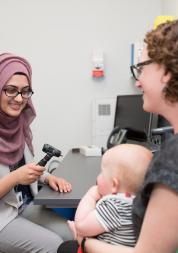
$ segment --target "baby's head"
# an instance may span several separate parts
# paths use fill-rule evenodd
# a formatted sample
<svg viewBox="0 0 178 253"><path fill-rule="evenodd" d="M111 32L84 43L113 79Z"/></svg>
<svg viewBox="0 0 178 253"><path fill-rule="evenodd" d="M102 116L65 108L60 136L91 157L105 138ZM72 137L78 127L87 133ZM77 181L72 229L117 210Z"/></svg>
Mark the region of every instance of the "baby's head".
<svg viewBox="0 0 178 253"><path fill-rule="evenodd" d="M101 167L101 171L97 178L97 182L99 193L103 196L109 194L115 194L119 192L126 192L132 194L136 194L142 184L149 164L152 158L152 154L150 150L140 145L132 144L121 144L106 151L102 158Z"/></svg>

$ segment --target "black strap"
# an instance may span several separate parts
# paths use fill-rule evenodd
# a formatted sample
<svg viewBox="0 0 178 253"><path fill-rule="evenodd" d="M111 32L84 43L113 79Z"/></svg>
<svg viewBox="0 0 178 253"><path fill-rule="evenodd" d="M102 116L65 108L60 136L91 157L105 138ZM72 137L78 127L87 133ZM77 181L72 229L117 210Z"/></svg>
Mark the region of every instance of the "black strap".
<svg viewBox="0 0 178 253"><path fill-rule="evenodd" d="M86 238L85 236L82 240L81 245L82 251L83 253L87 253L85 249L85 246Z"/></svg>
<svg viewBox="0 0 178 253"><path fill-rule="evenodd" d="M70 241L66 241L61 244L60 245L57 251L57 253L77 253L79 246L78 242L75 240L68 240Z"/></svg>

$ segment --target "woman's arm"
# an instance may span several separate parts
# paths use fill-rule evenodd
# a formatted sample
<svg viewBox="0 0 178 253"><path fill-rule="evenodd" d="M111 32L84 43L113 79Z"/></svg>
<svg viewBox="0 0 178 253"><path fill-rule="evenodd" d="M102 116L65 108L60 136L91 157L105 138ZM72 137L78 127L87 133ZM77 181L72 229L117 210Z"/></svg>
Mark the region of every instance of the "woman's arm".
<svg viewBox="0 0 178 253"><path fill-rule="evenodd" d="M1 179L0 180L0 198L1 198L9 192L16 184L16 177L12 174L14 173L9 173L9 174L5 176Z"/></svg>
<svg viewBox="0 0 178 253"><path fill-rule="evenodd" d="M112 245L96 239L88 238L85 243L85 248L87 253L109 253L107 252L114 253L135 253L134 250L135 249L131 247L127 247L122 245Z"/></svg>
<svg viewBox="0 0 178 253"><path fill-rule="evenodd" d="M135 253L148 253L152 252L161 253L169 253L176 252L176 249L178 249L178 194L174 191L167 187L162 185L157 185L152 192L150 200L147 208L138 242L135 248Z"/></svg>

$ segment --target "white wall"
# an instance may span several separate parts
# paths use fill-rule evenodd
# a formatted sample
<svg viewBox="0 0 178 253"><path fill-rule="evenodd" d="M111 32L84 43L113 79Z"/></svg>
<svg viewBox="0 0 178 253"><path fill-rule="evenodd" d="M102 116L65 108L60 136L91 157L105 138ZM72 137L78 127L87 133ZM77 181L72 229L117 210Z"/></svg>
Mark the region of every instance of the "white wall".
<svg viewBox="0 0 178 253"><path fill-rule="evenodd" d="M178 17L178 0L162 0L162 15L171 15L173 16Z"/></svg>
<svg viewBox="0 0 178 253"><path fill-rule="evenodd" d="M91 106L93 98L97 98L114 97L119 94L137 93L136 89L131 81L129 69L130 61L130 43L141 40L147 30L152 28L153 22L156 16L161 15L161 0L77 0L0 0L0 8L1 12L0 19L0 51L8 51L16 53L29 59L33 68L33 85L35 93L33 99L37 112L38 116L32 126L34 135L34 143L37 156L36 160L43 155L41 149L44 143L48 143L61 149L65 154L70 148L78 146L82 144L91 144L91 119L92 115ZM102 80L93 80L91 76L91 54L94 49L104 50L105 58L105 78Z"/></svg>

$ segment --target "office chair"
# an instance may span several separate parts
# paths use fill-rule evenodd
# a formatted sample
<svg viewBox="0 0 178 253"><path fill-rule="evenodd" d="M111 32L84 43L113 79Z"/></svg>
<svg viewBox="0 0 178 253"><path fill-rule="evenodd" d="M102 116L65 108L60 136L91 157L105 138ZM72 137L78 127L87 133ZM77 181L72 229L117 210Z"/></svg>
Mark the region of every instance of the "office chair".
<svg viewBox="0 0 178 253"><path fill-rule="evenodd" d="M107 149L109 149L114 146L117 145L124 143L131 143L141 145L146 147L150 149L153 153L157 152L160 148L163 142L171 136L173 135L173 127L171 126L166 126L164 127L163 127L151 129L150 136L148 137L144 132L131 128L128 127L124 128L115 127L110 134L107 141Z"/></svg>
<svg viewBox="0 0 178 253"><path fill-rule="evenodd" d="M108 138L107 143L107 149L111 148L114 146L124 143L130 143L140 145L145 147L149 149L154 153L159 150L159 146L158 143L151 142L150 139L151 138L148 138L145 132L141 131L131 128L128 127L124 128L115 127L112 131Z"/></svg>
<svg viewBox="0 0 178 253"><path fill-rule="evenodd" d="M158 142L160 142L159 144L161 145L165 140L171 137L174 133L173 127L171 126L167 126L163 127L157 128L151 130L151 135L154 141L155 139L156 141L156 137L158 137Z"/></svg>
<svg viewBox="0 0 178 253"><path fill-rule="evenodd" d="M107 143L107 149L108 149L116 145L120 145L119 144L128 142L128 140L132 140L136 142L145 142L147 139L147 137L145 133L141 131L128 127L123 128L117 127L115 127L111 132L108 138Z"/></svg>

